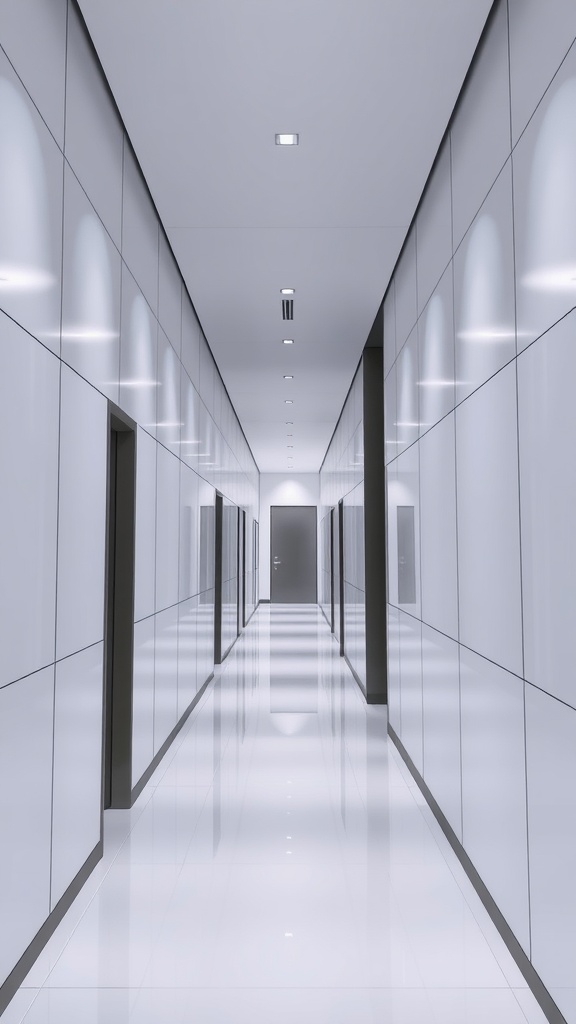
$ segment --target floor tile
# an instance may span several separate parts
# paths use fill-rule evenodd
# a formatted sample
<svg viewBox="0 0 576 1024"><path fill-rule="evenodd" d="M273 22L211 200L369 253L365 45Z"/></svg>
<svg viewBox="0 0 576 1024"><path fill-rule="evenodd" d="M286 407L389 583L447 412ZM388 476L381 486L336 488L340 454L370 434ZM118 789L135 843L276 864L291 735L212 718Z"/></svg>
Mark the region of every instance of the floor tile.
<svg viewBox="0 0 576 1024"><path fill-rule="evenodd" d="M316 606L262 606L208 687L131 811L105 812L105 855L45 949L2 1019L2 1024L158 1024L224 1024L289 1024L486 1024L543 1024L544 1019L525 982L402 759L387 738L387 709L367 706Z"/></svg>

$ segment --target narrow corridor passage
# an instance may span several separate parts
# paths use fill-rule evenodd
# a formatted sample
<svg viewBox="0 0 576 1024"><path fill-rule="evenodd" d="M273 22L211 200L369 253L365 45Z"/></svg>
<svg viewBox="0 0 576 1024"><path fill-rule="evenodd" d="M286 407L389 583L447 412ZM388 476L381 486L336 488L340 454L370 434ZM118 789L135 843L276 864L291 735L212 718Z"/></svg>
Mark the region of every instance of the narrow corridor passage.
<svg viewBox="0 0 576 1024"><path fill-rule="evenodd" d="M386 734L386 708L366 706L317 606L261 606L132 810L105 812L105 855L2 1018L5 1024L225 1024L543 1024L542 1014Z"/></svg>

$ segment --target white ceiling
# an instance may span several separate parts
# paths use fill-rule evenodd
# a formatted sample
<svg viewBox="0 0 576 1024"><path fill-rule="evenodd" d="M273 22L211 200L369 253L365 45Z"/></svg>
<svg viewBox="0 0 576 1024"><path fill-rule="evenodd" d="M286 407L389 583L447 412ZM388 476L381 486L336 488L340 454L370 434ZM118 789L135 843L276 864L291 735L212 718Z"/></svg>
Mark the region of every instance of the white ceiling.
<svg viewBox="0 0 576 1024"><path fill-rule="evenodd" d="M281 472L287 468L287 420L294 421L294 471L317 471L488 13L492 0L79 0L81 8L218 366L261 471ZM294 325L282 325L280 287L295 287ZM292 148L274 146L275 132L299 132L300 146ZM295 338L293 347L281 344L284 336ZM282 380L285 373L295 374L292 383Z"/></svg>

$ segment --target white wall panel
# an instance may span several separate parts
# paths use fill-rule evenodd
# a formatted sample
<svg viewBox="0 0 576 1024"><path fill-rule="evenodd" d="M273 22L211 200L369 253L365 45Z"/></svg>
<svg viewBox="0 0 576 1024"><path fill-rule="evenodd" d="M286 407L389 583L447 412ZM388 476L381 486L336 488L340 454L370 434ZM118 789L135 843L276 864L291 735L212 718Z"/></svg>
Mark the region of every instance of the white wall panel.
<svg viewBox="0 0 576 1024"><path fill-rule="evenodd" d="M460 651L463 831L464 846L496 902L525 951L529 953L528 883L526 816L526 789L524 723L524 682L462 647Z"/></svg>
<svg viewBox="0 0 576 1024"><path fill-rule="evenodd" d="M453 239L456 248L511 152L507 5L502 2L498 7L482 43L459 104L458 115L451 129L452 149Z"/></svg>
<svg viewBox="0 0 576 1024"><path fill-rule="evenodd" d="M159 384L157 373L158 326L145 299L129 271L123 264L122 273L122 292L119 405L126 412L151 434L156 437L157 403Z"/></svg>
<svg viewBox="0 0 576 1024"><path fill-rule="evenodd" d="M154 754L158 751L169 734L176 724L177 718L178 674L178 631L179 609L177 606L159 613L155 617L155 674L154 697Z"/></svg>
<svg viewBox="0 0 576 1024"><path fill-rule="evenodd" d="M217 374L213 358L205 338L201 334L200 343L200 379L199 390L201 398L209 413L212 415L214 411L214 400Z"/></svg>
<svg viewBox="0 0 576 1024"><path fill-rule="evenodd" d="M395 309L395 280L393 279L390 285L384 302L383 311L384 329L383 350L383 358L384 376L387 376L396 358L396 332Z"/></svg>
<svg viewBox="0 0 576 1024"><path fill-rule="evenodd" d="M3 926L0 930L0 979L4 980L22 955L49 913L53 707L54 669L50 667L0 690L0 812L2 824L2 841L0 845L0 898Z"/></svg>
<svg viewBox="0 0 576 1024"><path fill-rule="evenodd" d="M214 666L214 623L215 613L214 609L215 595L214 589L209 589L200 595L198 607L197 634L197 667L198 687L200 688L213 672Z"/></svg>
<svg viewBox="0 0 576 1024"><path fill-rule="evenodd" d="M179 555L179 600L184 601L199 592L199 481L196 473L181 463L180 468L180 532Z"/></svg>
<svg viewBox="0 0 576 1024"><path fill-rule="evenodd" d="M0 307L54 352L60 352L61 264L62 236L63 160L61 152L6 58L0 50L0 165L2 169L2 187L0 191Z"/></svg>
<svg viewBox="0 0 576 1024"><path fill-rule="evenodd" d="M576 685L573 668L574 662L573 624L576 620L576 548L574 542L574 509L576 501L576 467L573 455L573 445L576 434L576 412L573 393L576 370L576 313L572 313L522 354L518 361L518 385L520 441L520 483L521 487L525 678L576 708Z"/></svg>
<svg viewBox="0 0 576 1024"><path fill-rule="evenodd" d="M389 599L392 603L404 608L410 615L419 617L421 612L420 547L419 446L415 445L399 457L396 464L396 480L389 480L389 531L390 557L394 564L389 566L389 581L391 585ZM403 550L398 549L402 526L398 519L398 510L400 506L405 510L412 510L413 522L413 544L410 537ZM409 576L413 571L413 586L407 585L402 594L402 566L406 567L403 580L408 583Z"/></svg>
<svg viewBox="0 0 576 1024"><path fill-rule="evenodd" d="M54 660L55 628L59 402L59 364L56 358L4 315L0 314L0 476L2 482L2 529L0 533L0 651L0 686L49 664Z"/></svg>
<svg viewBox="0 0 576 1024"><path fill-rule="evenodd" d="M122 127L77 10L73 4L69 5L67 64L66 125L66 156L117 247L121 246L122 218L122 184L123 138Z"/></svg>
<svg viewBox="0 0 576 1024"><path fill-rule="evenodd" d="M422 434L453 409L455 402L454 373L454 330L452 265L444 273L426 307L418 324L419 368L418 386L419 390L419 429Z"/></svg>
<svg viewBox="0 0 576 1024"><path fill-rule="evenodd" d="M200 329L197 318L186 292L183 290L182 303L182 350L181 354L182 362L194 386L198 389L200 382Z"/></svg>
<svg viewBox="0 0 576 1024"><path fill-rule="evenodd" d="M146 298L152 310L156 315L158 308L158 285L159 231L157 217L143 178L129 145L125 142L124 155L122 238L122 255Z"/></svg>
<svg viewBox="0 0 576 1024"><path fill-rule="evenodd" d="M433 172L427 184L426 189L417 217L417 263L418 309L420 313L428 301L452 257L451 161L450 152L450 138L445 142L439 155Z"/></svg>
<svg viewBox="0 0 576 1024"><path fill-rule="evenodd" d="M511 97L512 113L512 135L514 144L522 132L576 36L576 8L572 0L550 0L544 5L538 0L509 0Z"/></svg>
<svg viewBox="0 0 576 1024"><path fill-rule="evenodd" d="M515 227L519 350L524 347L555 323L576 304L576 191L573 186L576 173L576 139L573 132L574 112L576 105L576 47L570 53L517 146L513 156L514 174Z"/></svg>
<svg viewBox="0 0 576 1024"><path fill-rule="evenodd" d="M63 364L61 382L61 409L57 605L57 660L103 639L104 619L104 582L105 572L108 421L106 400L68 367Z"/></svg>
<svg viewBox="0 0 576 1024"><path fill-rule="evenodd" d="M59 145L63 148L67 0L51 0L50 5L43 0L4 0L0 6L0 38L4 49Z"/></svg>
<svg viewBox="0 0 576 1024"><path fill-rule="evenodd" d="M454 258L456 353L456 398L459 403L516 355L515 322L514 269L511 166L509 162L493 187Z"/></svg>
<svg viewBox="0 0 576 1024"><path fill-rule="evenodd" d="M419 405L419 392L418 381L419 377L418 358L418 328L415 327L399 355L396 366L397 396L397 448L399 453L403 451L417 440L420 432Z"/></svg>
<svg viewBox="0 0 576 1024"><path fill-rule="evenodd" d="M132 724L132 787L136 784L154 757L154 704L155 618L151 616L134 625L134 658Z"/></svg>
<svg viewBox="0 0 576 1024"><path fill-rule="evenodd" d="M462 841L461 796L460 701L459 660L458 643L423 624L422 629L423 728L423 776L431 792L458 838Z"/></svg>
<svg viewBox="0 0 576 1024"><path fill-rule="evenodd" d="M136 494L134 614L135 622L154 613L155 609L156 537L156 468L157 442L138 426L137 431L136 458Z"/></svg>
<svg viewBox="0 0 576 1024"><path fill-rule="evenodd" d="M456 412L459 588L460 638L462 643L513 672L522 675L518 461L515 364L503 370L461 405Z"/></svg>
<svg viewBox="0 0 576 1024"><path fill-rule="evenodd" d="M177 708L178 719L185 712L196 695L198 688L197 652L198 644L197 636L198 626L199 597L194 597L179 605L178 638L178 685Z"/></svg>
<svg viewBox="0 0 576 1024"><path fill-rule="evenodd" d="M576 831L576 713L528 684L526 688L526 731L528 790L528 826L530 865L530 897L533 964L568 1020L573 1021L576 992L574 969L576 958Z"/></svg>
<svg viewBox="0 0 576 1024"><path fill-rule="evenodd" d="M422 626L421 621L399 611L400 680L401 686L401 740L419 772L423 772L423 708L422 685Z"/></svg>
<svg viewBox="0 0 576 1024"><path fill-rule="evenodd" d="M121 258L70 168L66 164L65 179L62 333L62 358L116 404L119 400L120 308Z"/></svg>
<svg viewBox="0 0 576 1024"><path fill-rule="evenodd" d="M158 392L156 434L159 441L176 455L180 456L181 410L181 364L161 327L158 331Z"/></svg>
<svg viewBox="0 0 576 1024"><path fill-rule="evenodd" d="M57 663L56 667L54 737L52 872L51 907L54 907L97 844L101 835L103 703L103 642Z"/></svg>
<svg viewBox="0 0 576 1024"><path fill-rule="evenodd" d="M156 523L156 609L160 610L178 603L179 535L179 461L161 446L157 448L157 500Z"/></svg>
<svg viewBox="0 0 576 1024"><path fill-rule="evenodd" d="M418 316L417 297L416 242L416 229L413 228L407 240L395 274L395 309L396 331L396 353L399 353L415 324Z"/></svg>
<svg viewBox="0 0 576 1024"><path fill-rule="evenodd" d="M387 601L396 607L398 599L398 547L396 506L399 500L398 465L397 459L386 467L386 500L387 514L386 518L387 536Z"/></svg>
<svg viewBox="0 0 576 1024"><path fill-rule="evenodd" d="M399 611L388 604L387 615L388 683L388 706L389 722L399 737L402 730L401 715L400 661Z"/></svg>
<svg viewBox="0 0 576 1024"><path fill-rule="evenodd" d="M205 405L202 400L199 409L199 427L200 453L198 463L198 471L201 476L215 484L214 475L214 471L216 462L215 439L216 427Z"/></svg>
<svg viewBox="0 0 576 1024"><path fill-rule="evenodd" d="M454 414L451 414L425 435L420 442L421 581L422 587L422 620L457 641L458 638L458 592L456 514L456 479Z"/></svg>
<svg viewBox="0 0 576 1024"><path fill-rule="evenodd" d="M181 353L182 325L182 284L179 271L163 231L159 231L159 279L158 318L172 346L179 357Z"/></svg>
<svg viewBox="0 0 576 1024"><path fill-rule="evenodd" d="M398 453L397 430L397 367L394 365L386 378L384 385L384 419L385 441L385 462L387 463L394 459Z"/></svg>
<svg viewBox="0 0 576 1024"><path fill-rule="evenodd" d="M201 400L197 392L184 369L181 374L181 423L180 458L187 466L197 470L199 465L201 449L200 432L200 410Z"/></svg>

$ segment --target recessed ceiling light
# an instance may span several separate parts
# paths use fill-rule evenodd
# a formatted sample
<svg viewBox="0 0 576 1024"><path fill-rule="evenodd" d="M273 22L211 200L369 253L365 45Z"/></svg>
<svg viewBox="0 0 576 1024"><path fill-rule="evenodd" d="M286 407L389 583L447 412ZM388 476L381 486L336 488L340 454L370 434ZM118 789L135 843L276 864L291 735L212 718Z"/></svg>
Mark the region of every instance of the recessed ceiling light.
<svg viewBox="0 0 576 1024"><path fill-rule="evenodd" d="M291 400L285 400L285 404L293 404L293 401Z"/></svg>
<svg viewBox="0 0 576 1024"><path fill-rule="evenodd" d="M275 135L275 145L299 145L299 134L291 134L281 133Z"/></svg>
<svg viewBox="0 0 576 1024"><path fill-rule="evenodd" d="M293 345L294 343L293 339L283 339L283 344L286 345Z"/></svg>
<svg viewBox="0 0 576 1024"><path fill-rule="evenodd" d="M293 425L293 421L287 421L286 420L285 425Z"/></svg>
<svg viewBox="0 0 576 1024"><path fill-rule="evenodd" d="M287 380L292 380L294 379L293 375L284 375L284 379Z"/></svg>
<svg viewBox="0 0 576 1024"><path fill-rule="evenodd" d="M281 294L284 295L291 295L295 294L295 289L291 288L282 288L281 290Z"/></svg>

